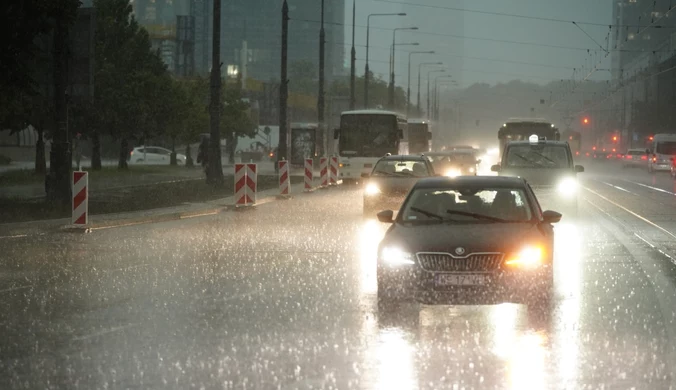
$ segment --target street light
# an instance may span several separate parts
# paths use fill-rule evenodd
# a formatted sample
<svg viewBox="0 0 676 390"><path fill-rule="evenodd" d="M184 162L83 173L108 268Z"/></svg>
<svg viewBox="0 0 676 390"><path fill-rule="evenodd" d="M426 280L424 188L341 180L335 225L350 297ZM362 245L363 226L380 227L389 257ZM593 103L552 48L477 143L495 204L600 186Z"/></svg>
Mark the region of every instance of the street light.
<svg viewBox="0 0 676 390"><path fill-rule="evenodd" d="M427 110L426 112L428 120L430 117L429 110L430 112L430 75L433 73L442 73L447 71L444 69L435 69L437 70L432 70L428 71L427 80Z"/></svg>
<svg viewBox="0 0 676 390"><path fill-rule="evenodd" d="M407 118L410 114L410 102L411 98L410 96L411 74L411 61L412 55L419 54L435 54L435 51L412 51L414 52L409 52L408 63L408 72L407 93Z"/></svg>
<svg viewBox="0 0 676 390"><path fill-rule="evenodd" d="M423 66L434 65L443 65L443 62L428 62L426 63L421 63L417 66L419 66L418 73L418 79L417 100L417 107L420 112L421 103L420 99L421 81L421 74L422 68Z"/></svg>
<svg viewBox="0 0 676 390"><path fill-rule="evenodd" d="M443 76L438 76L435 82L434 102L432 111L434 121L438 121L439 117L440 99L440 87L450 85L457 85L456 81L451 79L445 80L442 79L446 77L451 78L451 75L441 75Z"/></svg>
<svg viewBox="0 0 676 390"><path fill-rule="evenodd" d="M370 30L370 18L374 16L406 16L406 13L381 13L379 14L369 14L367 17L367 29L366 52L365 77L364 78L364 108L368 108L368 96L369 74L369 52Z"/></svg>
<svg viewBox="0 0 676 390"><path fill-rule="evenodd" d="M396 31L407 31L418 30L418 27L404 27L402 28L397 28L393 29L393 37L391 49L390 62L390 73L389 96L389 103L390 108L394 108L394 96L395 74L394 76L395 68L395 56L396 36ZM417 43L413 45L418 45Z"/></svg>

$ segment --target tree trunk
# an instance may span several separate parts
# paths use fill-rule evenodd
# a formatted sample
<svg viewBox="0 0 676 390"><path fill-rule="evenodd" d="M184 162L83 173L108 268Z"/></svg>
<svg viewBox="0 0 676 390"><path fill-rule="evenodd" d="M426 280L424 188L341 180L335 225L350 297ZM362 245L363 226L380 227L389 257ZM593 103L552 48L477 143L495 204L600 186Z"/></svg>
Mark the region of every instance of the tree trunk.
<svg viewBox="0 0 676 390"><path fill-rule="evenodd" d="M97 171L101 170L102 166L101 159L101 148L100 137L98 131L94 130L91 136L92 143L91 164L91 169Z"/></svg>
<svg viewBox="0 0 676 390"><path fill-rule="evenodd" d="M172 166L176 166L177 164L176 152L175 147L175 137L172 137L172 143L171 150L172 152L170 156L170 165Z"/></svg>
<svg viewBox="0 0 676 390"><path fill-rule="evenodd" d="M121 141L120 145L120 149L118 165L118 169L123 170L124 170L128 169L127 158L129 154L129 149L128 142L126 138L122 138Z"/></svg>
<svg viewBox="0 0 676 390"><path fill-rule="evenodd" d="M194 163L191 154L191 147L189 143L186 146L186 152L185 150L186 156L186 167L193 167L194 165Z"/></svg>
<svg viewBox="0 0 676 390"><path fill-rule="evenodd" d="M37 129L38 137L36 144L35 169L35 173L39 175L45 175L47 171L46 166L46 159L44 137L44 130L42 124Z"/></svg>

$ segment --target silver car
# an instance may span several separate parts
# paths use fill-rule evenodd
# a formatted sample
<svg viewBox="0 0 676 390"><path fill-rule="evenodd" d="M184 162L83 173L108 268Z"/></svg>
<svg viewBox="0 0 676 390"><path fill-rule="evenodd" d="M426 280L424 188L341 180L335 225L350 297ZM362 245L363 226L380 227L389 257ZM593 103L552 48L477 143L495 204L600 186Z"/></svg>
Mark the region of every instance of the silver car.
<svg viewBox="0 0 676 390"><path fill-rule="evenodd" d="M649 151L646 149L642 149L638 148L636 149L629 149L625 154L623 162L623 167L627 168L630 167L634 167L647 168L649 163Z"/></svg>

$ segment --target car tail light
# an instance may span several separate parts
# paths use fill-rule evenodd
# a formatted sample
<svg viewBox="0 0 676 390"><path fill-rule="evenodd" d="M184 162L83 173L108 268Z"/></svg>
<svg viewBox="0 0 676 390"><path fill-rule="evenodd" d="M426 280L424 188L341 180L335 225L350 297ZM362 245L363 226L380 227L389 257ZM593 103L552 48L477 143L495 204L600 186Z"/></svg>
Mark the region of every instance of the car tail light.
<svg viewBox="0 0 676 390"><path fill-rule="evenodd" d="M631 155L627 155L626 158L627 159L632 159L632 156Z"/></svg>
<svg viewBox="0 0 676 390"><path fill-rule="evenodd" d="M579 156L579 151L576 151L576 156Z"/></svg>
<svg viewBox="0 0 676 390"><path fill-rule="evenodd" d="M587 157L590 156L590 153L587 152L586 155Z"/></svg>
<svg viewBox="0 0 676 390"><path fill-rule="evenodd" d="M642 160L647 160L647 156L644 155L642 156L641 157Z"/></svg>

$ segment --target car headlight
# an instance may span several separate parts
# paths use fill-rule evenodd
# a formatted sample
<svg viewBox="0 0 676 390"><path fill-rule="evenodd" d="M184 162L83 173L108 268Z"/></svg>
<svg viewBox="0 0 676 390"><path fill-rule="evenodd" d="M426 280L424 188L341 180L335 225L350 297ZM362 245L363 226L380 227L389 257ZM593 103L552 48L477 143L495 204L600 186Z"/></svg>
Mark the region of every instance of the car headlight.
<svg viewBox="0 0 676 390"><path fill-rule="evenodd" d="M475 168L471 167L470 166L469 171L470 173L474 173L475 172Z"/></svg>
<svg viewBox="0 0 676 390"><path fill-rule="evenodd" d="M390 266L412 265L415 264L414 255L395 247L385 247L381 252L381 258L384 263Z"/></svg>
<svg viewBox="0 0 676 390"><path fill-rule="evenodd" d="M371 196L379 194L381 192L378 186L374 183L369 183L365 188L365 193L367 196Z"/></svg>
<svg viewBox="0 0 676 390"><path fill-rule="evenodd" d="M505 263L506 265L515 266L531 267L535 267L541 264L543 259L543 252L542 248L535 246L526 246L518 252L510 257L508 259Z"/></svg>
<svg viewBox="0 0 676 390"><path fill-rule="evenodd" d="M445 176L450 177L454 177L461 176L461 174L460 170L453 168L451 169L450 169L445 172Z"/></svg>
<svg viewBox="0 0 676 390"><path fill-rule="evenodd" d="M557 189L560 194L566 196L572 196L576 194L578 187L578 183L576 179L572 178L565 178L558 184Z"/></svg>

